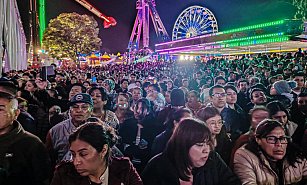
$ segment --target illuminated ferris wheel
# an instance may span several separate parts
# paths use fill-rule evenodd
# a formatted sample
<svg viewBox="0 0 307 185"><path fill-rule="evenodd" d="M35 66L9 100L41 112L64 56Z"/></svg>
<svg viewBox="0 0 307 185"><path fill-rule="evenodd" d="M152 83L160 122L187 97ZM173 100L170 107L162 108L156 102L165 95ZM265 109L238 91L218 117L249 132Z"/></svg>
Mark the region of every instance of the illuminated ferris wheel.
<svg viewBox="0 0 307 185"><path fill-rule="evenodd" d="M216 18L210 10L204 7L198 6L193 6L186 8L178 17L174 25L173 31L172 34L172 40L176 40L193 37L206 34L219 32L218 31L218 26Z"/></svg>

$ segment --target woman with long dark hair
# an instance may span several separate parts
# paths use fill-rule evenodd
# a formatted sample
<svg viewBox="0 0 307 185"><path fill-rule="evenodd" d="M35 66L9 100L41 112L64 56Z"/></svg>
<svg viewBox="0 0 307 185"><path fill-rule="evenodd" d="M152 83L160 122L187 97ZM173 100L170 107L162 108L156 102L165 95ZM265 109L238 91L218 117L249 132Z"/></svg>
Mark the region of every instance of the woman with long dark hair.
<svg viewBox="0 0 307 185"><path fill-rule="evenodd" d="M147 165L142 175L142 178L145 185L211 185L226 184L224 185L240 184L239 180L232 172L216 152L212 151L212 139L210 130L202 121L190 118L181 120L171 137L164 152L154 157Z"/></svg>

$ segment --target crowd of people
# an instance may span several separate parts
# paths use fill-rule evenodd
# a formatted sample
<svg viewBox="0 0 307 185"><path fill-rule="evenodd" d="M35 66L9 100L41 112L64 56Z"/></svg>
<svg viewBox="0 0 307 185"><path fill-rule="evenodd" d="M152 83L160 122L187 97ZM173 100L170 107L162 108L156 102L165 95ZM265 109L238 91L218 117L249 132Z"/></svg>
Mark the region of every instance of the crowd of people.
<svg viewBox="0 0 307 185"><path fill-rule="evenodd" d="M23 184L40 185L44 184L61 185L79 184L84 185L92 184L115 185L182 185L255 184L262 185L307 184L307 55L300 50L294 54L261 54L251 57L238 57L234 59L220 58L213 58L205 62L171 61L147 62L132 64L112 64L80 70L64 70L54 65L55 74L49 75L39 70L32 69L3 73L0 84L0 184L11 185Z"/></svg>

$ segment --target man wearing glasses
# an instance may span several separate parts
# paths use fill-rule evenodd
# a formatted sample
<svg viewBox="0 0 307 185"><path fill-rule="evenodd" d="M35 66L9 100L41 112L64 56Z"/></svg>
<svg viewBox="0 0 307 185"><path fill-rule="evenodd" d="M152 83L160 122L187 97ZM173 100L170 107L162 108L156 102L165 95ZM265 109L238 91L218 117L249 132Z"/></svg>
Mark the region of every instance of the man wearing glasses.
<svg viewBox="0 0 307 185"><path fill-rule="evenodd" d="M231 136L232 140L236 140L243 132L240 127L239 123L243 120L242 119L238 113L234 110L226 107L226 97L227 95L225 90L223 86L219 85L214 85L216 86L211 87L209 91L210 99L211 103L210 104L211 106L217 108L220 113L222 117L222 118L225 122L225 126L226 130Z"/></svg>
<svg viewBox="0 0 307 185"><path fill-rule="evenodd" d="M83 93L79 93L72 97L69 103L70 108L69 110L70 118L61 122L50 129L47 135L46 142L46 146L49 151L52 161L55 164L64 160L70 160L69 144L68 139L69 136L77 127L86 122L87 119L91 116L93 109L93 101L90 95Z"/></svg>

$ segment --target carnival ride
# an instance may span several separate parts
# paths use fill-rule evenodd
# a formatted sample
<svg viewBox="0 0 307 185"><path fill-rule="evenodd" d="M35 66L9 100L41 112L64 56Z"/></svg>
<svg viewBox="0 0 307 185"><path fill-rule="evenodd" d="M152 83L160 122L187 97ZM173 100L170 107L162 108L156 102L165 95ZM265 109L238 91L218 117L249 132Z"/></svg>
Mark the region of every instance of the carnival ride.
<svg viewBox="0 0 307 185"><path fill-rule="evenodd" d="M162 42L169 41L170 38L156 9L156 5L155 0L137 0L136 5L137 13L136 17L128 45L128 51L124 55L125 60L129 63L134 62L141 62L149 60L152 60L153 51L149 47L149 40L150 42L149 33L150 29L149 26L150 22L149 21L149 16L150 16L157 36L159 41ZM141 44L142 41L142 46Z"/></svg>
<svg viewBox="0 0 307 185"><path fill-rule="evenodd" d="M112 17L107 16L98 10L87 1L85 0L74 0L94 14L100 18L104 20L104 24L103 22L104 28L108 28L117 24L116 20ZM45 8L46 0L38 0L39 2L39 24L39 32L40 42L42 42L43 34L46 27ZM36 4L36 0L30 0L30 4L31 3L35 5ZM38 12L35 10L33 10L33 12ZM36 15L33 16L36 18ZM33 1L35 2L32 2ZM35 7L36 9L36 6Z"/></svg>
<svg viewBox="0 0 307 185"><path fill-rule="evenodd" d="M204 7L198 6L193 6L186 8L178 17L174 25L172 33L172 40L178 40L193 37L202 35L207 34L214 33L218 32L218 26L217 21L213 13L208 9Z"/></svg>
<svg viewBox="0 0 307 185"><path fill-rule="evenodd" d="M104 24L103 22L104 28L108 28L112 26L114 26L118 23L116 21L113 17L109 17L102 13L89 3L85 0L74 0L84 7L100 18L104 20Z"/></svg>
<svg viewBox="0 0 307 185"><path fill-rule="evenodd" d="M137 14L134 24L132 32L130 38L128 46L129 53L135 51L140 51L138 50L143 49L147 50L149 47L149 16L150 16L154 26L155 31L158 37L161 41L167 41L169 40L169 36L156 9L156 5L154 0L137 0L136 4ZM142 48L140 48L140 41L142 40ZM142 38L141 37L142 34Z"/></svg>

